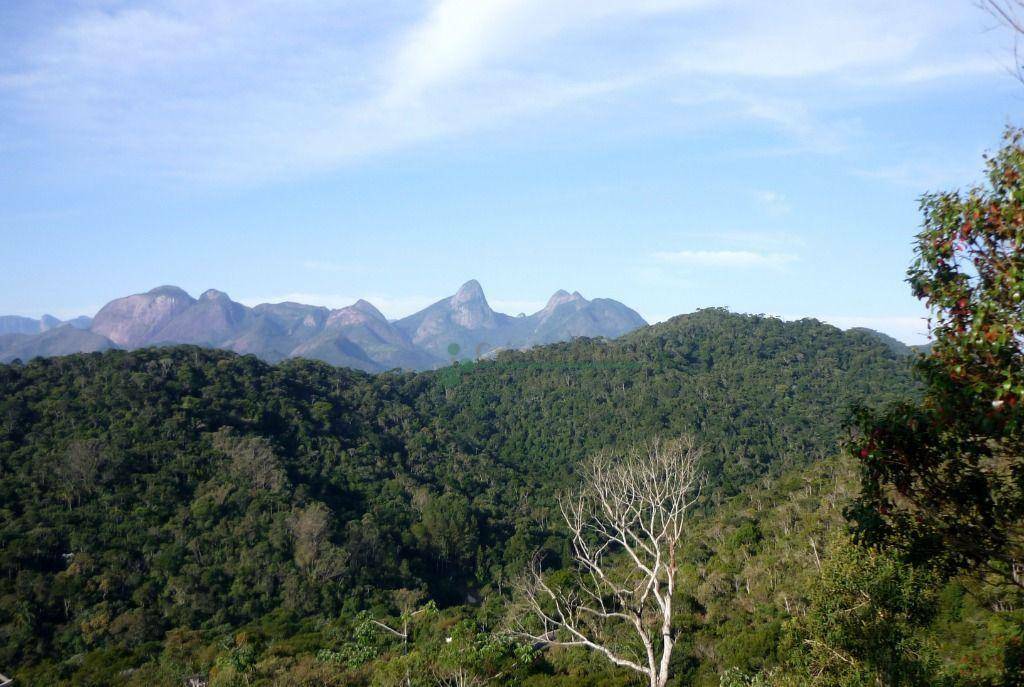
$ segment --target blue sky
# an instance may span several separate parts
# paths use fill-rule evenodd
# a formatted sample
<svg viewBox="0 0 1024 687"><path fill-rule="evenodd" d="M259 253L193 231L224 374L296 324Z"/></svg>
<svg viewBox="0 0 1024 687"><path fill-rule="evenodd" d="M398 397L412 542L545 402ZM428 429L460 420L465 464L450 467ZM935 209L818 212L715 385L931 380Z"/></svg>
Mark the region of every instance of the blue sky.
<svg viewBox="0 0 1024 687"><path fill-rule="evenodd" d="M1024 87L1006 72L1013 63L1012 37L969 0L764 2L701 0L508 0L223 2L215 0L19 2L0 6L0 314L91 314L109 299L171 282L195 294L213 286L246 303L289 299L340 307L364 296L393 318L410 313L476 277L498 310L535 311L558 288L620 299L653 321L706 306L871 326L911 342L924 340L923 312L902 282L919 221L917 198L925 191L967 186L980 179L982 153L997 146L1003 127L1020 121Z"/></svg>

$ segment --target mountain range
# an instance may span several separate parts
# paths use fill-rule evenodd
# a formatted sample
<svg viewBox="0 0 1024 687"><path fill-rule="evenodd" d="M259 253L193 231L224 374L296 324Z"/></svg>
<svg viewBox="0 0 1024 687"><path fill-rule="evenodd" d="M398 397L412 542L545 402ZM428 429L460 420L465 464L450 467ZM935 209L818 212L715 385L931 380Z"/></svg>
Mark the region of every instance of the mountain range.
<svg viewBox="0 0 1024 687"><path fill-rule="evenodd" d="M74 353L178 344L191 344L255 355L271 363L297 356L373 372L397 368L416 370L432 369L453 361L480 358L505 349L519 349L581 337L616 337L648 324L635 311L612 299L586 299L578 292L556 291L543 309L531 315L511 316L492 310L478 281L470 280L454 294L404 318L391 321L365 299L338 310L292 302L259 304L251 308L234 301L226 294L213 288L194 298L178 286L165 286L110 301L95 316L63 321L48 315L39 320L13 316L0 317L0 362Z"/></svg>

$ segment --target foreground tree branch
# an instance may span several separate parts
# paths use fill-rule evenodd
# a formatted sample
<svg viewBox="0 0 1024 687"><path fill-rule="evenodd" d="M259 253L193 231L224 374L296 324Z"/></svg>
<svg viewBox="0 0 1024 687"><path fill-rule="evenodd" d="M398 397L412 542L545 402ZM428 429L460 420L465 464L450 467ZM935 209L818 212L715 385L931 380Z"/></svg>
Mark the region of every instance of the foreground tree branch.
<svg viewBox="0 0 1024 687"><path fill-rule="evenodd" d="M672 620L681 543L688 511L698 498L707 478L698 467L700 452L690 438L668 442L654 442L646 450L635 449L624 455L601 453L587 464L579 490L558 499L562 516L571 534L575 569L568 580L546 579L538 558L518 586L521 607L513 622L513 633L541 645L582 646L600 654L614 664L644 675L652 687L667 685L671 653L677 638Z"/></svg>
<svg viewBox="0 0 1024 687"><path fill-rule="evenodd" d="M977 0L976 5L987 12L1001 24L1015 33L1014 50L1014 67L1011 71L1015 77L1024 84L1024 60L1021 55L1020 44L1020 39L1024 34L1024 0Z"/></svg>

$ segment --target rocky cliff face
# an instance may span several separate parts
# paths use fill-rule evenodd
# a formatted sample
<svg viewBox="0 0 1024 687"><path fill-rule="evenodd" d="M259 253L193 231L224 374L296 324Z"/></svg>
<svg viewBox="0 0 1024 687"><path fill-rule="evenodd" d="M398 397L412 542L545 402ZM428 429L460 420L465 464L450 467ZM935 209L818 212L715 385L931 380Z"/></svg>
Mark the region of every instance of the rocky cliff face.
<svg viewBox="0 0 1024 687"><path fill-rule="evenodd" d="M56 319L0 318L0 360L98 350L111 347L132 348L154 345L189 344L223 348L273 361L300 356L374 372L393 368L428 369L446 364L451 359L473 359L504 348L519 348L581 336L616 336L646 324L635 312L615 301L603 299L587 300L577 292L556 291L543 310L530 316L514 318L492 310L478 281L468 281L453 295L395 323L364 299L336 310L296 303L263 304L250 308L231 300L226 293L212 289L195 299L178 287L168 286L114 300L103 307L91 322L83 317L65 324Z"/></svg>
<svg viewBox="0 0 1024 687"><path fill-rule="evenodd" d="M356 344L373 366L354 365L362 369L429 369L441 363L440 359L416 346L407 334L388 321L380 311L367 301L361 299L354 304L331 312L326 321L323 332L313 338L300 354L326 360L324 351L341 350L341 342Z"/></svg>
<svg viewBox="0 0 1024 687"><path fill-rule="evenodd" d="M521 342L521 346L539 345L579 337L599 337L614 338L647 324L638 313L618 302L610 299L596 299L589 301L576 292L569 294L559 292L552 296L544 310L528 318L530 331Z"/></svg>
<svg viewBox="0 0 1024 687"><path fill-rule="evenodd" d="M250 309L231 300L226 293L211 289L202 294L198 300L176 314L160 326L155 327L153 333L146 337L146 342L151 344L174 343L187 343L210 346L222 346L232 340L245 327L247 319L250 315Z"/></svg>
<svg viewBox="0 0 1024 687"><path fill-rule="evenodd" d="M500 346L502 341L512 329L515 318L493 311L487 302L480 284L474 279L465 283L453 296L443 299L421 311L396 322L396 326L408 336L414 344L441 359L452 357L460 359L471 359Z"/></svg>
<svg viewBox="0 0 1024 687"><path fill-rule="evenodd" d="M90 330L105 337L119 346L129 348L139 347L150 343L154 335L177 315L185 311L195 303L194 299L178 287L162 286L143 294L138 294L114 300L102 308L93 320Z"/></svg>
<svg viewBox="0 0 1024 687"><path fill-rule="evenodd" d="M500 316L491 309L485 297L481 285L475 280L469 280L448 300L449 320L456 325L468 329L493 329L503 323L504 316Z"/></svg>

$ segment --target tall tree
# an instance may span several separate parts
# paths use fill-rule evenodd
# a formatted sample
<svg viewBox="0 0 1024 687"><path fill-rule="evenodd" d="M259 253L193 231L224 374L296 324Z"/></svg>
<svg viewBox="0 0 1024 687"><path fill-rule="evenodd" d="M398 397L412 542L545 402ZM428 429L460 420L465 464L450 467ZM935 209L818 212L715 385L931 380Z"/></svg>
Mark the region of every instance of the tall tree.
<svg viewBox="0 0 1024 687"><path fill-rule="evenodd" d="M929 194L922 197L923 227L917 238L916 259L908 274L914 293L930 307L933 345L917 366L925 386L922 402L898 404L881 413L859 411L860 436L853 447L864 468L864 493L859 507L853 513L868 538L901 544L913 560L939 562L949 570L981 567L1018 586L1024 586L1024 427L1021 401L1024 393L1024 132L1009 130L1003 148L987 160L987 184L967 191Z"/></svg>
<svg viewBox="0 0 1024 687"><path fill-rule="evenodd" d="M561 513L571 534L575 573L568 579L547 580L536 560L519 589L526 614L516 614L515 633L541 644L584 647L599 653L614 664L645 676L651 687L664 687L669 680L670 660L678 629L673 615L677 598L677 574L688 511L698 498L705 478L698 466L701 454L689 437L666 443L655 442L646 450L634 449L623 455L600 453L587 464L580 489L559 499Z"/></svg>

